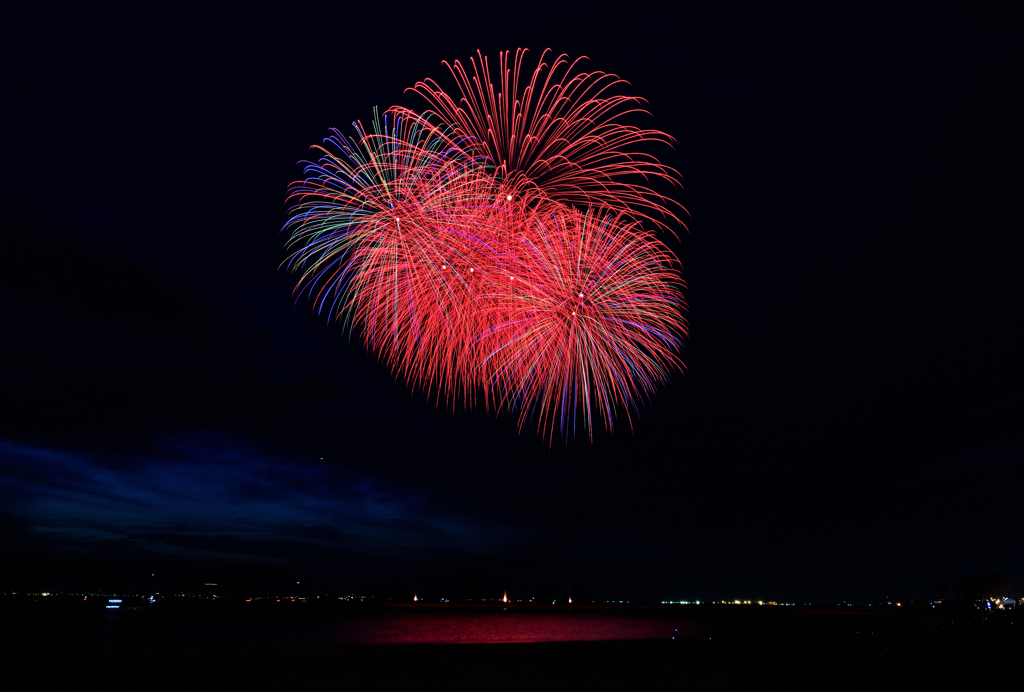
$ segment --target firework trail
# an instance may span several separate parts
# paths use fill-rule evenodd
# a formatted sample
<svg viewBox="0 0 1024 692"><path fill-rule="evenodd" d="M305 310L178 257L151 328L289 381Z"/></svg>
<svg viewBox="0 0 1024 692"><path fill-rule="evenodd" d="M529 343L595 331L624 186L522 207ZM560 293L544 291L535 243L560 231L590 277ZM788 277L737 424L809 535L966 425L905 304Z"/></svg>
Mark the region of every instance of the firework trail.
<svg viewBox="0 0 1024 692"><path fill-rule="evenodd" d="M625 82L610 74L581 72L563 56L546 65L547 50L528 77L523 71L524 49L510 62L508 52L500 54L498 86L491 81L488 61L479 52L468 71L458 61L448 66L461 94L455 99L429 79L413 87L431 106L422 114L397 106L373 118L369 130L356 121L354 138L336 131L317 149L320 160L306 163L306 178L291 185L287 268L299 275L295 295L308 295L317 311L358 332L366 346L413 386L436 393L439 401L473 407L480 397L487 409L517 411L521 425L536 416L540 434L575 435L578 421L592 437L595 418L612 431L616 415L631 416L682 364L679 355L686 334L684 288L674 256L652 231L683 226L674 211L683 208L646 186L651 179L679 183L677 174L637 147L646 141L672 142L666 134L625 125L622 118L640 109L641 100L612 93Z"/></svg>

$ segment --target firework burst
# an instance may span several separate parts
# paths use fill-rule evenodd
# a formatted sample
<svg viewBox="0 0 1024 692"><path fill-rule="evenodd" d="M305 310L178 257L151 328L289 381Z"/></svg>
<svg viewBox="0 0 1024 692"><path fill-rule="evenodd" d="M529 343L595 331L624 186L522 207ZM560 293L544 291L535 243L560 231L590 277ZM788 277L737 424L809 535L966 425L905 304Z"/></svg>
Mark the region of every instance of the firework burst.
<svg viewBox="0 0 1024 692"><path fill-rule="evenodd" d="M319 314L327 314L350 328L358 327L366 345L413 384L433 389L449 398L473 391L475 373L465 352L471 340L464 332L478 292L472 276L477 253L485 250L483 220L493 217L497 198L496 183L448 137L422 119L395 118L389 128L387 115L374 118L371 131L354 122L357 137L348 139L335 130L319 150L323 157L306 167L307 179L292 184L290 231L288 268L301 274L295 292L309 294Z"/></svg>
<svg viewBox="0 0 1024 692"><path fill-rule="evenodd" d="M651 178L677 182L677 173L638 148L646 141L671 142L667 135L622 124L625 116L639 109L642 100L613 94L624 82L611 74L579 72L563 55L546 65L547 50L529 76L522 67L526 51L500 54L498 86L491 82L488 61L480 53L468 72L459 61L448 66L461 92L457 101L428 79L412 88L432 105L424 115L397 106L372 120L369 130L356 121L354 138L335 131L318 149L320 160L306 165L306 178L291 185L287 268L299 274L295 296L308 295L317 311L358 332L366 346L413 386L436 392L439 401L472 407L480 396L487 408L517 412L521 427L534 416L541 434L570 436L580 422L591 436L596 419L611 431L617 415L631 416L682 364L679 357L685 335L683 285L675 258L652 230L682 225L672 208L683 209L646 186Z"/></svg>
<svg viewBox="0 0 1024 692"><path fill-rule="evenodd" d="M510 280L497 285L498 290L486 307L482 322L489 325L482 339L489 346L483 369L490 374L505 406L520 411L520 426L534 413L538 414L538 431L553 434L556 423L563 435L575 434L578 419L592 435L594 411L611 431L617 411L628 414L681 364L678 355L686 329L679 317L685 305L672 253L656 238L622 215L555 207L538 213L524 222L517 249L506 269Z"/></svg>
<svg viewBox="0 0 1024 692"><path fill-rule="evenodd" d="M660 131L634 127L623 122L633 113L647 114L643 99L614 93L628 83L611 73L578 71L585 57L571 62L564 54L547 63L552 51L545 49L532 71L523 68L527 50L519 49L513 61L509 52L499 53L497 84L492 78L489 60L480 53L465 66L459 61L444 63L457 83L459 94L454 98L430 78L417 83L412 89L427 101L432 113L470 143L476 154L487 161L506 188L524 197L535 195L584 208L602 207L667 228L683 224L674 212L682 209L675 201L650 189L647 181L657 178L678 186L678 174L641 148L650 142L672 144L672 138Z"/></svg>

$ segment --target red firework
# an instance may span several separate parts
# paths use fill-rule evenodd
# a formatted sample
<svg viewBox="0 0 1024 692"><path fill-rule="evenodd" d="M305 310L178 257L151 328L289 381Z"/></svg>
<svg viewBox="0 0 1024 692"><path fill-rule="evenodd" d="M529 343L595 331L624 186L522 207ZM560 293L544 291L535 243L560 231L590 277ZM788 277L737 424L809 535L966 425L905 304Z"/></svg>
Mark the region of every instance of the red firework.
<svg viewBox="0 0 1024 692"><path fill-rule="evenodd" d="M430 104L429 114L434 114L494 169L494 175L511 193L528 197L533 194L582 208L605 208L670 229L669 224L684 225L671 209L682 210L678 203L648 187L649 179L660 179L678 186L678 174L641 149L647 142L673 143L671 136L657 130L636 128L623 122L631 113L645 113L643 99L614 93L619 88L629 84L612 73L576 71L585 57L571 61L562 54L549 66L544 60L552 52L545 49L532 73L522 69L527 50L519 48L512 63L508 51L499 54L497 86L492 80L489 61L479 52L469 62L469 70L459 61L445 64L457 83L459 94L456 100L430 78L417 83L412 89Z"/></svg>
<svg viewBox="0 0 1024 692"><path fill-rule="evenodd" d="M518 411L521 427L536 414L540 433L570 435L580 421L591 435L595 417L612 431L616 415L637 409L682 364L678 356L686 334L684 288L674 256L644 224L665 229L680 221L669 207L683 208L646 186L651 177L677 183L677 174L637 147L645 141L671 142L666 134L625 125L622 118L639 109L640 99L612 94L624 82L610 74L577 72L578 63L559 56L550 67L542 60L527 78L521 67L526 51L519 50L511 64L507 52L500 55L498 87L491 82L488 62L479 52L468 73L458 61L448 66L462 92L458 102L429 79L414 87L433 107L424 116L396 106L368 132L357 123L358 138L331 137L319 163L307 166L307 179L293 184L289 267L302 273L297 289L315 298L317 308L360 332L365 344L412 385L436 392L439 400L472 406L480 392L487 407Z"/></svg>
<svg viewBox="0 0 1024 692"><path fill-rule="evenodd" d="M523 221L516 248L504 267L509 279L500 283L481 317L488 352L483 366L502 394L501 404L520 411L520 426L534 413L538 415L538 430L553 433L557 421L563 435L573 432L578 419L592 432L594 410L611 431L615 414L621 410L626 415L668 378L671 371L682 365L677 355L686 331L679 315L685 307L680 280L671 251L631 219L603 212L583 212L565 207L550 207Z"/></svg>
<svg viewBox="0 0 1024 692"><path fill-rule="evenodd" d="M383 125L375 118L372 132L357 123L358 138L350 140L335 132L328 147L318 147L324 158L306 168L311 177L292 185L291 245L296 248L287 264L303 272L297 288L309 293L320 310L325 310L350 327L358 327L366 346L414 385L433 390L447 399L471 396L480 383L467 350L474 340L466 332L478 293L473 276L478 254L487 246L480 240L490 232L480 222L494 217L499 198L493 177L485 174L442 132L422 119L397 119L389 130L386 115Z"/></svg>

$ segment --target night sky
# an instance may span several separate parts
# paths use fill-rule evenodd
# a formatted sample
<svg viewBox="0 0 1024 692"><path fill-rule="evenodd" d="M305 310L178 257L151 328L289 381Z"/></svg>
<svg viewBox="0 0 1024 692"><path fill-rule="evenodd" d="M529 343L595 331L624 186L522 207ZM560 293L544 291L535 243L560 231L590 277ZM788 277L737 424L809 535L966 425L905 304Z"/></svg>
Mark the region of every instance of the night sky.
<svg viewBox="0 0 1024 692"><path fill-rule="evenodd" d="M208 581L234 589L354 592L394 598L489 597L608 599L758 598L800 602L923 597L922 589L977 573L1007 572L1019 587L1024 565L1019 546L1024 441L1021 234L1020 14L977 16L831 8L693 7L635 2L564 9L557 3L411 5L329 3L329 10L288 2L267 8L60 10L38 2L0 27L0 225L0 589L198 590ZM293 278L283 270L287 189L313 144L381 106L424 107L406 88L428 76L454 88L440 62L519 47L588 56L590 68L619 74L650 104L645 125L671 134L678 145L650 150L682 174L689 232L668 241L684 266L691 333L680 372L628 426L551 444L511 416L448 409L396 379L353 337L292 298Z"/></svg>

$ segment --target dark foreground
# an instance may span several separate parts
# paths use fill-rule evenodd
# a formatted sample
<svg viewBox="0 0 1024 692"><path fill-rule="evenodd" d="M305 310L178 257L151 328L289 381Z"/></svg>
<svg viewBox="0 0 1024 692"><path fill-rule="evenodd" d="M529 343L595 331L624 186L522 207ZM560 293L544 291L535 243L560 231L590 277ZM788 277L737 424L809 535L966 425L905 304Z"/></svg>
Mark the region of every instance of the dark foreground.
<svg viewBox="0 0 1024 692"><path fill-rule="evenodd" d="M229 610L207 612L195 608L172 611L69 616L22 608L6 614L4 631L6 670L30 670L34 689L96 681L106 689L180 690L185 689L410 689L555 690L644 689L734 690L761 689L833 690L996 689L1017 689L1024 680L1024 644L1014 612L877 610L854 612L785 608L560 609L520 612L480 608L424 609L392 608L330 613L267 611L255 615ZM351 631L352 623L373 623L366 631L396 631L418 621L422 632L447 631L445 623L475 620L502 631L502 617L561 621L634 623L628 637L683 622L684 637L647 639L518 643L401 644L314 643L303 631L323 639L329 622ZM237 633L264 630L278 633L305 643L292 646L260 635L260 644ZM193 632L192 637L167 637L174 633ZM652 626L637 629L636 621Z"/></svg>

